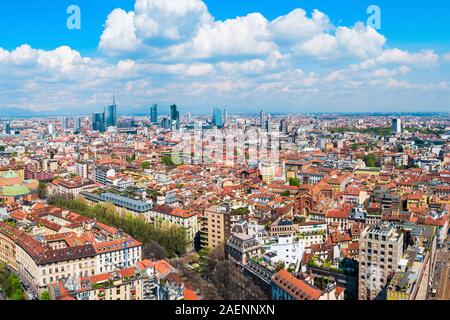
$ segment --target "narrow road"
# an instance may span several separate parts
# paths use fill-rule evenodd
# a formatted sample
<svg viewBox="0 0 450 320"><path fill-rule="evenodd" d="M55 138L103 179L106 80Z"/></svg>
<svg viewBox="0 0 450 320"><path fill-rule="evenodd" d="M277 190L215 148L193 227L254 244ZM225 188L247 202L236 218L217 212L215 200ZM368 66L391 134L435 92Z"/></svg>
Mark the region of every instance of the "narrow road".
<svg viewBox="0 0 450 320"><path fill-rule="evenodd" d="M450 267L449 263L446 263L444 269L445 267L445 271L443 273L443 277L440 289L440 293L439 298L442 300L450 300L450 283L449 279L450 275Z"/></svg>

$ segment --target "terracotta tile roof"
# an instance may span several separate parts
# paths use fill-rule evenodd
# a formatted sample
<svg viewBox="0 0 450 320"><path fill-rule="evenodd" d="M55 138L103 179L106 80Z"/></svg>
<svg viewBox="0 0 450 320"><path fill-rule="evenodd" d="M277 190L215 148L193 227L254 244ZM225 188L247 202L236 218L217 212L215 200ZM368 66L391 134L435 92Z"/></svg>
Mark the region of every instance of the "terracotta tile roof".
<svg viewBox="0 0 450 320"><path fill-rule="evenodd" d="M143 245L138 241L136 240L131 237L130 237L126 239L117 239L115 240L98 243L93 244L96 253L100 253L111 252L115 251L122 250L125 248L125 244L126 242L126 247L129 248L137 247Z"/></svg>
<svg viewBox="0 0 450 320"><path fill-rule="evenodd" d="M349 217L349 210L341 209L333 209L331 210L330 210L326 213L326 217L329 218L335 218L348 219Z"/></svg>
<svg viewBox="0 0 450 320"><path fill-rule="evenodd" d="M320 289L313 287L304 281L295 277L295 276L286 270L282 269L274 275L272 281L285 292L292 297L297 300L318 300L322 294L322 292Z"/></svg>
<svg viewBox="0 0 450 320"><path fill-rule="evenodd" d="M184 289L184 300L193 301L200 300L200 297L193 291L189 289Z"/></svg>

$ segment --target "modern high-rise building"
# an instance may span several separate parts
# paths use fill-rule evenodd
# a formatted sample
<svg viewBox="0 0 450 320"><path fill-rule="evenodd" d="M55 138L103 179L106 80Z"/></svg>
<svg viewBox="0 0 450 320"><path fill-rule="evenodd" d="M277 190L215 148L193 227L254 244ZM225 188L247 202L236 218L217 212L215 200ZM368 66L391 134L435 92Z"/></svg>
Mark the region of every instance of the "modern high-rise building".
<svg viewBox="0 0 450 320"><path fill-rule="evenodd" d="M171 117L171 119L170 117L172 129L178 129L180 125L180 114L178 110L177 109L177 105L171 105L170 107Z"/></svg>
<svg viewBox="0 0 450 320"><path fill-rule="evenodd" d="M117 106L115 100L115 96L114 94L113 100L113 104L109 106L106 106L104 110L104 115L105 127L113 127L117 126Z"/></svg>
<svg viewBox="0 0 450 320"><path fill-rule="evenodd" d="M281 119L280 124L280 132L285 133L283 134L287 134L288 132L288 127L287 120L285 119Z"/></svg>
<svg viewBox="0 0 450 320"><path fill-rule="evenodd" d="M225 127L228 123L228 116L227 109L223 109L223 124Z"/></svg>
<svg viewBox="0 0 450 320"><path fill-rule="evenodd" d="M156 123L158 122L158 106L159 105L155 104L150 108L150 113L151 123L155 124Z"/></svg>
<svg viewBox="0 0 450 320"><path fill-rule="evenodd" d="M166 117L164 117L161 122L161 127L164 129L170 129L170 120Z"/></svg>
<svg viewBox="0 0 450 320"><path fill-rule="evenodd" d="M397 270L398 264L402 256L403 250L403 233L390 223L385 222L367 227L361 234L359 242L359 300L385 300L387 295L387 289L390 281Z"/></svg>
<svg viewBox="0 0 450 320"><path fill-rule="evenodd" d="M70 123L70 118L65 116L62 119L62 129L65 131L69 129Z"/></svg>
<svg viewBox="0 0 450 320"><path fill-rule="evenodd" d="M223 127L223 123L222 112L219 108L214 108L213 110L212 125L219 128Z"/></svg>
<svg viewBox="0 0 450 320"><path fill-rule="evenodd" d="M106 131L105 122L105 114L103 113L94 113L92 117L92 130L95 131L104 132Z"/></svg>
<svg viewBox="0 0 450 320"><path fill-rule="evenodd" d="M5 125L5 133L8 135L12 134L11 133L11 125L10 121L7 121Z"/></svg>
<svg viewBox="0 0 450 320"><path fill-rule="evenodd" d="M77 115L75 122L75 126L76 126L75 128L76 132L80 132L81 131L82 123L82 118L78 116Z"/></svg>
<svg viewBox="0 0 450 320"><path fill-rule="evenodd" d="M264 112L264 110L263 112L261 109L259 118L260 122L260 128L263 129L264 129L266 122L266 116Z"/></svg>
<svg viewBox="0 0 450 320"><path fill-rule="evenodd" d="M397 118L393 118L395 119L392 119L392 133L398 134L402 132L402 126L401 119Z"/></svg>
<svg viewBox="0 0 450 320"><path fill-rule="evenodd" d="M171 120L174 121L178 121L179 119L179 111L177 109L177 105L171 105L170 108L171 116Z"/></svg>

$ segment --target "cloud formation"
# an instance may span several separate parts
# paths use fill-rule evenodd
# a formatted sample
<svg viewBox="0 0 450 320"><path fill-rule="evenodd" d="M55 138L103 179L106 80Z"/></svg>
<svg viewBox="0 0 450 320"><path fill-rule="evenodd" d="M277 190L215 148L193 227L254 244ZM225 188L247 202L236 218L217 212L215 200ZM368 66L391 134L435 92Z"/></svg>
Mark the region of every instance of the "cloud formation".
<svg viewBox="0 0 450 320"><path fill-rule="evenodd" d="M76 50L63 46L50 51L35 49L25 44L11 51L0 49L0 74L7 75L0 77L0 99L9 107L24 107L41 110L86 106L99 107L108 101L112 88L116 89L122 105L130 107L149 105L154 102L172 103L208 109L216 105L225 105L235 110L245 107L247 111L259 108L292 111L330 110L339 111L352 109L361 110L388 108L423 108L428 104L444 106L442 100L450 97L448 80L439 73L422 81L422 74L433 70L450 59L449 54L440 56L430 48L415 52L389 47L388 39L380 32L359 22L345 26L332 25L330 17L319 10L308 13L300 8L270 21L259 12L221 21L214 18L202 0L136 0L134 10L129 12L119 8L115 9L106 17L105 26L99 40L99 58L84 57Z"/></svg>

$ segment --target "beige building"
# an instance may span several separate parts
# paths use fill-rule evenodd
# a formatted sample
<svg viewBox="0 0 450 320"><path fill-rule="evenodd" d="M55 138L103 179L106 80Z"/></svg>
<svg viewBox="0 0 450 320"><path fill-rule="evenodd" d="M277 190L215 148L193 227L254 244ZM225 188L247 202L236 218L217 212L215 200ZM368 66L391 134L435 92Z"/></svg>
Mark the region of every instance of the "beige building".
<svg viewBox="0 0 450 320"><path fill-rule="evenodd" d="M206 235L203 239L208 241L204 241L202 244L210 248L215 248L220 245L224 245L230 236L231 232L231 224L230 220L231 216L230 212L230 208L228 204L224 204L220 205L214 205L208 208L204 212L204 222L203 228Z"/></svg>
<svg viewBox="0 0 450 320"><path fill-rule="evenodd" d="M16 253L17 269L22 278L38 292L45 290L48 284L57 281L67 279L73 275L82 276L91 276L95 274L95 252L94 248L91 244L74 247L70 247L59 249L53 249L44 245L29 235L22 235L16 242Z"/></svg>
<svg viewBox="0 0 450 320"><path fill-rule="evenodd" d="M395 273L403 252L403 234L391 224L387 223L382 223L374 226L370 226L363 230L359 242L359 300L365 300L386 299L387 287L391 279Z"/></svg>
<svg viewBox="0 0 450 320"><path fill-rule="evenodd" d="M16 244L14 239L17 239L18 236L20 236L21 232L15 228L12 227L5 223L0 222L0 261L10 266L12 269L17 270L16 253Z"/></svg>

